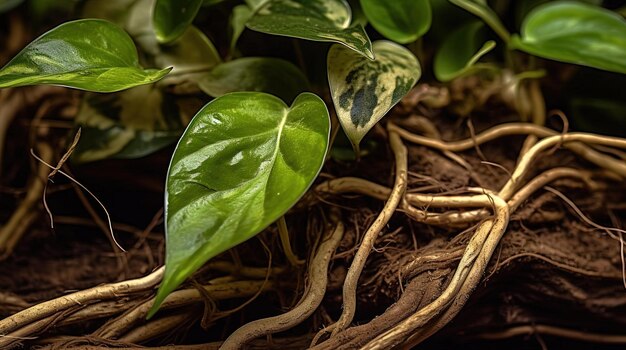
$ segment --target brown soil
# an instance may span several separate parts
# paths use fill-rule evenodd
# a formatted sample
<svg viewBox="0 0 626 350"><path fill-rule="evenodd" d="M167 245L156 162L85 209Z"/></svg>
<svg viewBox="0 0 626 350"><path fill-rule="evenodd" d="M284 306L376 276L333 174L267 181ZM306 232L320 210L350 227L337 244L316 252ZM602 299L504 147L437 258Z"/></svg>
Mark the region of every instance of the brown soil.
<svg viewBox="0 0 626 350"><path fill-rule="evenodd" d="M510 224L482 280L459 315L420 348L441 349L452 347L529 349L538 347L607 348L614 346L550 335L522 335L491 340L511 327L523 325L549 325L587 333L619 334L626 324L626 294L622 280L619 242L584 223L558 195L544 190L536 193L512 216ZM163 244L160 185L171 148L144 159L132 161L111 160L83 166L72 166L73 173L105 203L116 225L116 234L129 253L116 253L66 180L57 176L46 197L56 221L52 230L40 204L35 208L40 214L8 259L0 262L1 314L6 317L25 307L77 290L145 275L163 263ZM393 324L436 298L448 282L472 231L417 223L398 211L379 237L360 280L355 326L320 345L325 348L360 347ZM273 266L286 267L287 273L269 276L275 283L272 292L259 295L252 303L231 315L221 315L217 310L230 310L249 299L236 297L218 302L210 300L199 306L176 311L190 314L186 323L142 344L149 345L217 342L248 321L281 313L294 306L302 292L305 270L289 268L274 232L266 232L217 259L260 267L267 266L268 257L259 240L270 246ZM332 262L327 293L319 310L304 324L269 341L256 340L259 347L304 348L318 329L338 318L341 311L341 291L343 280L361 236L381 209L382 202L359 195L309 195L288 217L298 254L305 257L319 236L319 228L331 207L339 207L347 230ZM457 190L480 184L495 191L503 185L514 165L524 137L506 137L480 147L480 154L475 150L460 153L474 170L472 174L437 151L421 146L409 146L409 189L432 193ZM626 196L624 183L605 181L603 189L592 191L576 180L560 180L551 185L577 204L578 208L597 223L618 228L624 215ZM11 150L4 172L1 214L5 221L23 193L30 162L23 136L32 129L26 112L11 127L8 140ZM321 177L356 176L389 186L394 182L389 148L380 146L359 163L329 161ZM39 334L40 339L20 341L27 347L53 343L65 348L70 343L120 346L114 341L90 336L107 318L61 327L53 326ZM593 169L567 151L560 150L537 161L529 177L557 165ZM430 111L445 139L461 139L469 136L467 127L453 118ZM439 252L439 258L416 266L407 277L404 269L413 259ZM200 284L226 274L206 269L195 276ZM477 132L499 122L474 118ZM54 129L36 141L49 142L62 133ZM410 124L411 119L397 109L396 121L401 124ZM481 159L500 164L502 168L481 163ZM385 146L384 132L374 136ZM291 339L287 345L281 338Z"/></svg>

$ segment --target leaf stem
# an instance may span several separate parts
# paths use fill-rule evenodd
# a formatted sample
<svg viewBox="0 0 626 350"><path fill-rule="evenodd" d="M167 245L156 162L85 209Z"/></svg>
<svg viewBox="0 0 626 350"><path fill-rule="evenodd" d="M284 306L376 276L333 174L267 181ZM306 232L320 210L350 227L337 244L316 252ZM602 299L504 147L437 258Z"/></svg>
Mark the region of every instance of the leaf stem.
<svg viewBox="0 0 626 350"><path fill-rule="evenodd" d="M282 216L276 221L277 225L280 239L284 252L289 262L294 266L300 265L304 263L304 260L299 259L292 250L291 248L289 234L285 218L286 217Z"/></svg>

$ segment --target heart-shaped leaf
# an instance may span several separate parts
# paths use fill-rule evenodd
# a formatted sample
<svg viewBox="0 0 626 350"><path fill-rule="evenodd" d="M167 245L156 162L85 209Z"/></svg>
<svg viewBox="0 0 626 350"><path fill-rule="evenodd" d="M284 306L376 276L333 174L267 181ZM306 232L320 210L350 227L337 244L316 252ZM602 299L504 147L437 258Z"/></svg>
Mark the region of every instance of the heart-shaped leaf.
<svg viewBox="0 0 626 350"><path fill-rule="evenodd" d="M202 0L156 0L153 15L153 20L154 28L158 41L162 43L169 43L175 40L182 35L191 24L198 12L203 2Z"/></svg>
<svg viewBox="0 0 626 350"><path fill-rule="evenodd" d="M77 162L88 162L108 158L136 158L145 156L177 141L183 131L184 126L201 106L201 102L195 100L176 98L153 85L146 85L113 94L86 94L81 104L75 123L82 128L82 136L75 150L72 154L72 159Z"/></svg>
<svg viewBox="0 0 626 350"><path fill-rule="evenodd" d="M484 42L485 35L481 35L486 26L480 21L473 21L460 27L449 35L444 41L438 52L436 53L433 66L435 77L442 82L446 82L481 68L476 63L481 57L492 50L496 46L495 41L491 40Z"/></svg>
<svg viewBox="0 0 626 350"><path fill-rule="evenodd" d="M0 88L41 84L58 85L99 92L113 92L157 81L168 73L170 69L157 70L151 69L144 70L139 66L137 52L133 42L126 32L110 22L94 19L87 19L64 23L39 37L28 45L0 70Z"/></svg>
<svg viewBox="0 0 626 350"><path fill-rule="evenodd" d="M308 80L296 66L289 62L281 59L265 57L247 57L228 62L217 66L199 81L200 88L210 96L217 97L230 92L247 91L254 91L265 92L277 96L286 101L291 102L300 93L308 90Z"/></svg>
<svg viewBox="0 0 626 350"><path fill-rule="evenodd" d="M621 16L609 10L583 3L559 1L545 4L534 9L524 20L521 31L521 37L514 36L511 43L512 47L540 57L597 68L620 73L626 73L626 20Z"/></svg>
<svg viewBox="0 0 626 350"><path fill-rule="evenodd" d="M421 76L421 68L417 58L407 49L391 41L374 41L373 50L376 60L370 60L358 54L339 45L333 45L330 49L328 55L328 76L331 93L337 115L344 130L356 151L364 135L408 92Z"/></svg>
<svg viewBox="0 0 626 350"><path fill-rule="evenodd" d="M323 164L328 146L330 122L328 112L323 101L314 94L304 93L297 97L291 107L272 95L255 92L240 92L225 95L210 102L196 115L181 138L172 158L167 178L165 211L167 243L166 250L166 271L151 312L152 315L166 296L208 260L254 236L280 217L301 197L315 179Z"/></svg>
<svg viewBox="0 0 626 350"><path fill-rule="evenodd" d="M397 42L405 44L414 41L426 33L430 27L431 23L431 11L430 0L360 0L361 6L368 20L377 31L386 37Z"/></svg>
<svg viewBox="0 0 626 350"><path fill-rule="evenodd" d="M273 0L265 3L258 9L247 23L247 27L253 30L270 34L286 36L315 41L339 43L373 60L370 40L361 25L351 26L351 9L345 0Z"/></svg>

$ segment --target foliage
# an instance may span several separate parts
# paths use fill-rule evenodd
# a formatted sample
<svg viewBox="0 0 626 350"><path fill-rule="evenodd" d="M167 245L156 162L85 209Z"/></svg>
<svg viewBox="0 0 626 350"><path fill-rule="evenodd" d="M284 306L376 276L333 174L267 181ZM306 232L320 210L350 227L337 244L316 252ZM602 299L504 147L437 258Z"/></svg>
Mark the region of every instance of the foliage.
<svg viewBox="0 0 626 350"><path fill-rule="evenodd" d="M128 158L142 157L177 141L167 176L165 205L167 242L166 272L153 312L161 301L207 260L252 237L286 213L315 180L329 149L330 124L326 102L307 90L330 97L343 130L356 151L368 132L409 92L425 70L432 70L436 78L444 83L464 75L503 71L516 79L531 76L547 62L527 55L626 74L626 23L621 16L592 2L525 0L496 11L484 0L349 0L183 0L121 0L116 2L87 0L78 6L83 19L66 22L36 38L0 70L0 88L42 84L59 85L106 94L85 93L76 121L83 129L83 136L72 159L80 163L111 157ZM576 111L600 110L608 114L623 113L623 103L579 96L572 104ZM423 44L435 39L434 65L422 67L416 55L425 58ZM215 12L229 20L216 32L204 17ZM521 33L512 35L500 17L521 19ZM0 12L23 9L20 0L0 0ZM344 159L352 159L340 146L332 153ZM393 41L371 41L370 35L381 35ZM254 48L241 44L252 41ZM327 60L317 57L323 52Z"/></svg>
<svg viewBox="0 0 626 350"><path fill-rule="evenodd" d="M330 132L330 119L324 102L314 94L304 93L298 96L290 108L281 100L267 93L239 92L225 95L213 100L198 112L181 138L173 156L168 173L165 209L168 231L166 273L155 304L159 304L167 295L210 258L250 238L283 215L304 193L318 174L325 158Z"/></svg>

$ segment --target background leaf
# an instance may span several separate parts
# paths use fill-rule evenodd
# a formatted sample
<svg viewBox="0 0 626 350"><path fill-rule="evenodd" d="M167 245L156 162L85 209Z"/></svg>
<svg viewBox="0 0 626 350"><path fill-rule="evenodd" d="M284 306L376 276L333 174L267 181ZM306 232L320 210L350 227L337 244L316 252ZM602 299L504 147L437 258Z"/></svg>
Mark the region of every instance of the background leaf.
<svg viewBox="0 0 626 350"><path fill-rule="evenodd" d="M340 122L346 134L356 149L364 136L413 86L421 75L421 68L417 59L408 49L389 41L377 41L372 45L376 60L370 60L358 54L339 45L333 45L328 54L328 76L332 98Z"/></svg>
<svg viewBox="0 0 626 350"><path fill-rule="evenodd" d="M184 127L201 105L199 101L194 101L189 98L177 98L165 93L154 85L146 85L113 94L85 94L76 119L76 124L82 128L82 136L72 156L73 161L84 163L109 158L136 158L145 156L177 141L183 131Z"/></svg>
<svg viewBox="0 0 626 350"><path fill-rule="evenodd" d="M370 23L379 33L392 40L404 44L412 42L416 40L427 32L431 24L431 9L429 0L360 0L361 6Z"/></svg>
<svg viewBox="0 0 626 350"><path fill-rule="evenodd" d="M158 70L150 69L144 70L139 66L137 52L133 42L126 32L115 25L103 20L87 19L67 22L49 31L33 41L0 70L0 88L41 84L61 85L95 92L113 92L157 81L170 71L168 69Z"/></svg>
<svg viewBox="0 0 626 350"><path fill-rule="evenodd" d="M330 122L325 103L312 93L301 93L290 108L276 97L263 93L243 92L225 95L210 102L195 116L179 142L172 159L167 177L166 216L167 253L165 275L151 311L152 315L166 296L209 259L252 237L283 215L304 193L315 179L323 164L328 144Z"/></svg>
<svg viewBox="0 0 626 350"><path fill-rule="evenodd" d="M19 5L25 1L23 0L0 0L0 13L8 12Z"/></svg>
<svg viewBox="0 0 626 350"><path fill-rule="evenodd" d="M229 21L230 31L230 47L231 53L235 47L238 40L242 33L245 28L246 23L251 17L253 12L248 5L242 4L243 5L238 5L233 8Z"/></svg>
<svg viewBox="0 0 626 350"><path fill-rule="evenodd" d="M265 3L258 9L247 23L247 27L253 30L270 34L286 36L315 41L339 43L367 57L372 58L371 43L362 25L350 26L351 18L350 6L343 0L273 0Z"/></svg>
<svg viewBox="0 0 626 350"><path fill-rule="evenodd" d="M181 36L193 21L203 3L203 0L156 0L153 16L154 29L159 42L164 43L169 43Z"/></svg>
<svg viewBox="0 0 626 350"><path fill-rule="evenodd" d="M574 2L555 2L536 7L526 18L522 26L521 38L515 35L512 39L512 47L540 57L622 73L626 73L626 20L614 12L592 5Z"/></svg>
<svg viewBox="0 0 626 350"><path fill-rule="evenodd" d="M485 27L483 23L479 21L474 21L464 25L453 32L446 38L435 56L433 66L435 77L442 82L446 82L479 69L475 64L481 57L490 51L496 46L495 41L491 40L484 42L485 37L484 32Z"/></svg>
<svg viewBox="0 0 626 350"><path fill-rule="evenodd" d="M289 62L281 59L265 57L246 57L222 64L217 66L199 81L200 88L210 96L217 97L230 92L245 91L257 91L269 93L279 97L285 101L291 102L300 93L308 89L308 83L306 78L296 66Z"/></svg>

